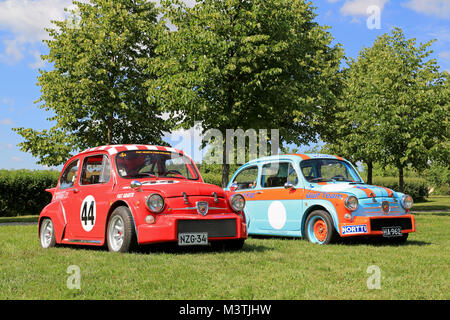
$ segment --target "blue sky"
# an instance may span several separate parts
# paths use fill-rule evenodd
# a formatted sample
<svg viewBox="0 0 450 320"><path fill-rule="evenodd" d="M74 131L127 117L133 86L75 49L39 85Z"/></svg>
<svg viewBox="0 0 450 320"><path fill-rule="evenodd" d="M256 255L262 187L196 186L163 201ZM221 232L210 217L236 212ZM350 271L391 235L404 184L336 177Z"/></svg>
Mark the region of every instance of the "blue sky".
<svg viewBox="0 0 450 320"><path fill-rule="evenodd" d="M47 48L41 41L48 38L44 28L50 26L50 20L59 20L64 18L64 7L71 6L71 0L0 0L0 152L0 169L43 169L31 155L20 151L17 145L23 139L11 130L16 126L41 130L50 128L50 123L46 120L51 114L41 109L34 103L40 96L40 88L36 85L39 68L44 69L52 68L41 60L40 55L46 53ZM336 43L341 43L347 57L356 57L362 48L371 46L376 37L391 30L394 26L401 27L408 38L416 38L418 42L426 42L432 39L438 40L432 47L434 56L443 70L450 70L450 0L313 0L318 15L316 19L321 25L328 25ZM177 147L182 147L181 141L191 140L190 132L179 132L167 137L167 141L172 143Z"/></svg>

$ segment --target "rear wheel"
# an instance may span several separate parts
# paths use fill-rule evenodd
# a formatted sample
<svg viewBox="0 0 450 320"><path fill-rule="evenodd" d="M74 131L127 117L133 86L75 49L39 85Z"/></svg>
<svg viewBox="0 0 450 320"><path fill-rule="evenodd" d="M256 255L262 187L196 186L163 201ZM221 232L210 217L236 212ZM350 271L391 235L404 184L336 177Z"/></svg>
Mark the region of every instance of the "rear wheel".
<svg viewBox="0 0 450 320"><path fill-rule="evenodd" d="M127 207L122 206L115 209L111 215L109 219L107 231L107 243L109 251L114 252L128 252L132 250L137 244L136 235L134 227L133 219L131 213Z"/></svg>
<svg viewBox="0 0 450 320"><path fill-rule="evenodd" d="M334 241L339 237L334 227L332 218L326 211L320 210L314 210L308 217L305 224L305 233L308 240L313 243L322 244L326 244L330 243Z"/></svg>
<svg viewBox="0 0 450 320"><path fill-rule="evenodd" d="M44 248L48 248L53 247L56 245L56 239L53 225L52 220L48 218L44 218L41 224L39 234L41 246Z"/></svg>

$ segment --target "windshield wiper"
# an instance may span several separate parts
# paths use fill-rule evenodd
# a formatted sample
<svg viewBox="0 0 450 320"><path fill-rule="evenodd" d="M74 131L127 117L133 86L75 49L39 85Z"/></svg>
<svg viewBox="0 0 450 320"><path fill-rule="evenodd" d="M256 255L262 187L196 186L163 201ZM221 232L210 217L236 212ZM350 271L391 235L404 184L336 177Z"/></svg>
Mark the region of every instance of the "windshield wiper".
<svg viewBox="0 0 450 320"><path fill-rule="evenodd" d="M328 179L321 177L317 177L319 178L314 178L307 181L312 182L328 182L333 181L335 180Z"/></svg>
<svg viewBox="0 0 450 320"><path fill-rule="evenodd" d="M147 176L155 178L159 178L155 175L150 173L144 172L140 172L142 173L138 173L131 176L132 177Z"/></svg>

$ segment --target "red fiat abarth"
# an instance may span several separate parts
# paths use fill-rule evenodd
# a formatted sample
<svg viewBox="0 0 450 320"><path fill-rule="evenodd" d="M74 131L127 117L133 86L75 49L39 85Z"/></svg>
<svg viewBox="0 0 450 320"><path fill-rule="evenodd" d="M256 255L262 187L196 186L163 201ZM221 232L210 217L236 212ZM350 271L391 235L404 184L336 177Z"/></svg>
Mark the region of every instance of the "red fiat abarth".
<svg viewBox="0 0 450 320"><path fill-rule="evenodd" d="M147 145L112 145L89 149L69 159L63 169L56 188L46 190L52 193L52 202L42 210L39 220L39 235L41 246L46 248L61 244L107 245L111 252L127 252L136 245L163 242L176 242L180 245L219 245L234 249L238 249L242 247L247 236L245 217L243 213L245 201L242 195L224 190L217 186L204 183L197 168L191 158L179 150L173 148Z"/></svg>

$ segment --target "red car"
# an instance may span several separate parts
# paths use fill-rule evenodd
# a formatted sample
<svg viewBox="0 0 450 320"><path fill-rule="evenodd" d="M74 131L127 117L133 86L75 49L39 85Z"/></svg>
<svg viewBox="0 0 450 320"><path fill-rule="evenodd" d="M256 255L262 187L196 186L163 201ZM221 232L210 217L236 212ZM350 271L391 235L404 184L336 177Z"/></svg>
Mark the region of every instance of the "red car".
<svg viewBox="0 0 450 320"><path fill-rule="evenodd" d="M239 250L247 237L246 221L243 212L245 200L240 194L224 190L217 186L204 183L193 160L181 151L173 148L147 145L112 145L89 149L69 159L65 165L56 187L46 190L52 193L52 202L42 210L39 219L39 235L41 246L47 248L60 244L107 245L110 251L119 252L127 252L137 245L162 242L178 242L178 245L218 245Z"/></svg>

